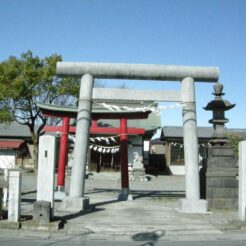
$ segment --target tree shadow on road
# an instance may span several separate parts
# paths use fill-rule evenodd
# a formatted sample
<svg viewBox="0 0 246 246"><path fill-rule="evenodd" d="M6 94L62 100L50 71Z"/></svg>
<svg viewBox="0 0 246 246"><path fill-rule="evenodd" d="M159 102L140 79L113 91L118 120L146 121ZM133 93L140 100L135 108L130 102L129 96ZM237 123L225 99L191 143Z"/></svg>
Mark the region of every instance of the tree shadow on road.
<svg viewBox="0 0 246 246"><path fill-rule="evenodd" d="M132 236L132 239L135 241L144 241L144 243L139 246L155 246L159 239L165 235L165 231L163 230L156 230L152 232L148 232L138 233Z"/></svg>

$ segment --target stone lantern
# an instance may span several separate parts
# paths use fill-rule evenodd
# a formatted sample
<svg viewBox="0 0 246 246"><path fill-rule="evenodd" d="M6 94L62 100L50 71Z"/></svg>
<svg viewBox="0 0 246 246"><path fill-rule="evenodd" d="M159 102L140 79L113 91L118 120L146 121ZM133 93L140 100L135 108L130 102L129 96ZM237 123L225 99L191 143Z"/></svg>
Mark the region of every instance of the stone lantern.
<svg viewBox="0 0 246 246"><path fill-rule="evenodd" d="M225 116L225 111L227 111L231 109L235 106L235 104L231 104L229 101L222 99L223 94L224 96L223 90L223 86L221 83L217 82L214 86L214 91L213 95L215 95L215 99L209 102L206 107L204 107L205 110L212 111L213 113L213 118L209 120L209 123L213 124L214 132L211 140L210 141L211 145L224 145L228 143L228 141L226 138L226 131L224 125L229 121Z"/></svg>
<svg viewBox="0 0 246 246"><path fill-rule="evenodd" d="M208 122L213 124L214 132L211 140L209 141L210 145L208 149L208 159L204 166L205 174L201 182L201 187L206 190L201 190L201 196L204 194L208 203L208 209L237 209L238 193L238 182L236 177L238 172L237 165L237 161L233 154L232 148L230 147L226 138L226 130L224 125L229 121L225 117L225 111L232 109L235 105L226 100L222 99L223 93L222 94L223 85L217 82L214 86L214 94L215 96L214 100L210 101L204 109L208 110L213 112L213 118ZM205 184L203 183L205 180Z"/></svg>

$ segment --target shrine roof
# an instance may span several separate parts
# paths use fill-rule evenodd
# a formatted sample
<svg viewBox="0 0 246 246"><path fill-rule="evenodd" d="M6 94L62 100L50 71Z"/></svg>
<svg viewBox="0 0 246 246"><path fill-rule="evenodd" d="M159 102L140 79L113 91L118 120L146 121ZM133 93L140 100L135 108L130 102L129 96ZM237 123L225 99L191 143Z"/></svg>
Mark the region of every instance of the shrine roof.
<svg viewBox="0 0 246 246"><path fill-rule="evenodd" d="M93 102L92 107L92 118L103 119L109 119L120 118L123 114L127 119L147 118L151 112L149 109L145 110L142 110L143 107L157 107L157 104L153 102L143 103L145 102L137 103L132 101L123 102L114 102L110 101L110 103ZM42 112L43 114L52 117L65 117L76 118L77 114L78 108L74 106L62 106L46 104L37 102L38 107Z"/></svg>
<svg viewBox="0 0 246 246"><path fill-rule="evenodd" d="M0 124L0 138L17 138L15 137L22 138L30 138L31 136L30 131L28 127L29 126L18 124L20 123L15 122L11 122L11 123Z"/></svg>
<svg viewBox="0 0 246 246"><path fill-rule="evenodd" d="M114 101L110 101L109 103L106 102L105 104L110 106L111 105L117 106L119 107L139 108L150 106L157 107L157 104L153 102L144 102L136 103L136 101L117 101L119 102ZM66 112L77 113L78 109L76 106L66 106L54 105L37 102L37 105L41 110L44 109L52 111L57 111ZM102 102L98 101L99 102L93 102L92 107L92 113L112 113L112 111L107 108L104 107ZM132 112L126 109L122 108L121 109L121 111L116 112L119 113L132 113ZM140 110L136 110L133 112L137 112L140 113L144 111Z"/></svg>
<svg viewBox="0 0 246 246"><path fill-rule="evenodd" d="M36 104L38 108L42 109L40 110L44 109L56 112L56 111L65 112L77 113L77 107L73 106L64 106L54 105L48 104L37 102Z"/></svg>

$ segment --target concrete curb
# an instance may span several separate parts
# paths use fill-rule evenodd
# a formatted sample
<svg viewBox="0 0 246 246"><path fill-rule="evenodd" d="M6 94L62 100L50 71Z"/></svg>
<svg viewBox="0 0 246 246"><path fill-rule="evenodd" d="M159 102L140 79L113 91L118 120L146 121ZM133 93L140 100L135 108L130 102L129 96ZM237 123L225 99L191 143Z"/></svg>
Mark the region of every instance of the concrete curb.
<svg viewBox="0 0 246 246"><path fill-rule="evenodd" d="M54 232L58 232L58 230L62 229L64 225L64 221L61 220L57 221L53 221L49 223L39 223L35 221L31 220L29 221L25 221L21 223L21 229L25 230L34 231Z"/></svg>
<svg viewBox="0 0 246 246"><path fill-rule="evenodd" d="M21 223L19 222L12 222L5 220L0 220L0 229L20 229L21 225Z"/></svg>

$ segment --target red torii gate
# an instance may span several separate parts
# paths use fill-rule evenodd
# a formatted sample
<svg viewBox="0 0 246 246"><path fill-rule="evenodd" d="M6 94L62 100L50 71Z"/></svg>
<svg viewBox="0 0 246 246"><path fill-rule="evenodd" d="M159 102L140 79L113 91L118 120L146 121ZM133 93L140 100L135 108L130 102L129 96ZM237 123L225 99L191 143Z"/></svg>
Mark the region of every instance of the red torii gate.
<svg viewBox="0 0 246 246"><path fill-rule="evenodd" d="M146 131L142 128L128 128L127 123L127 119L147 119L150 111L144 112L112 112L108 111L104 112L92 112L92 123L90 129L90 134L120 134L120 155L121 177L121 188L129 189L128 164L128 135L133 134L143 135ZM59 187L64 187L65 183L65 172L67 160L68 150L68 133L75 133L76 127L74 126L70 126L69 123L71 118L77 118L77 109L70 107L63 107L57 106L38 103L38 106L42 112L43 116L50 117L62 118L62 126L45 126L43 130L46 132L60 132L61 134L60 138L59 157L58 162L57 185ZM98 127L96 121L100 119L120 119L120 127L116 128L108 127Z"/></svg>

